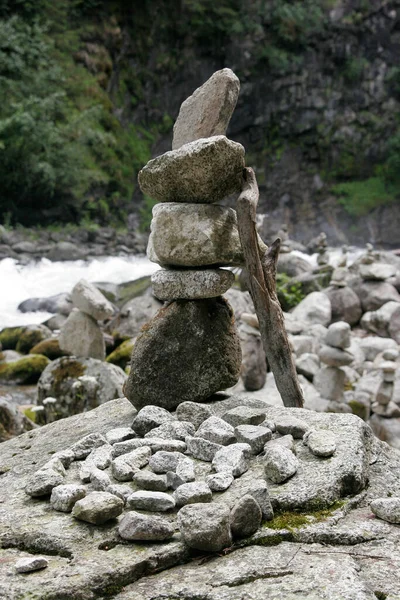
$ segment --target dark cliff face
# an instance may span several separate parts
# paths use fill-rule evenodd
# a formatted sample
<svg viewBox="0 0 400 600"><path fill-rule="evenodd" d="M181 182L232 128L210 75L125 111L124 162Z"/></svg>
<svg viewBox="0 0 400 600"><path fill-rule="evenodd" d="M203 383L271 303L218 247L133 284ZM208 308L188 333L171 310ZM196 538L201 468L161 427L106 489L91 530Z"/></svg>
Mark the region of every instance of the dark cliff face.
<svg viewBox="0 0 400 600"><path fill-rule="evenodd" d="M203 39L195 25L182 30L182 21L189 16L185 1L175 13L168 12L168 3L164 3L156 16L148 6L147 19L153 20L150 38L155 39L160 31L158 42L143 54L148 75L141 99L126 118L136 121L158 121L165 113L175 119L181 102L216 70L225 66L231 67L241 79L241 95L228 132L231 138L244 144L247 152L247 163L256 169L261 194L259 211L269 213L267 236L272 236L283 222L287 222L292 235L303 242L324 229L332 243L371 241L395 246L400 244L399 221L399 205L383 192L375 191L376 175L386 158L389 140L397 134L400 111L400 77L397 66L400 47L400 2L353 1L303 3L307 10L319 8L316 14L287 14L285 32L285 16L271 12L275 2L242 2L242 10L236 9L235 18L241 19L242 30L237 33L220 28ZM365 181L365 206L358 207L364 189L355 190L356 199L331 190L340 182ZM170 149L171 133L158 137L152 149L154 155ZM129 47L132 31L126 23L125 38Z"/></svg>
<svg viewBox="0 0 400 600"><path fill-rule="evenodd" d="M49 23L49 35L56 46L55 58L66 72L66 93L73 112L101 104L104 116L94 126L100 133L111 132L114 142L112 152L91 152L84 169L100 176L86 179L75 195L76 209L97 219L102 208L106 216L118 210L125 216L145 205L146 221L150 218L151 199L144 199L136 183L137 171L151 157L171 149L172 126L182 102L215 71L228 65L241 79L241 93L227 135L246 146L247 164L255 168L260 188L260 212L267 213L265 237L272 238L283 222L288 222L290 235L304 243L324 229L331 243L372 241L379 244L400 246L400 118L400 0L208 0L59 0L55 3L39 0L36 4L23 0L17 5L36 11L35 16ZM58 204L52 207L56 219L61 216Z"/></svg>

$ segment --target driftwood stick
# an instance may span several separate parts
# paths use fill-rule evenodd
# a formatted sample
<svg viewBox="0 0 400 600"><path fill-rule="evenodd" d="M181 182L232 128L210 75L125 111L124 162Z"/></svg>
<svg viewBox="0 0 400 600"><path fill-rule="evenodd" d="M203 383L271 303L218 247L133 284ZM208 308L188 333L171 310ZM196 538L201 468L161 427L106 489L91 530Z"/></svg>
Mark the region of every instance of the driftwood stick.
<svg viewBox="0 0 400 600"><path fill-rule="evenodd" d="M266 250L259 243L256 228L256 215L259 193L254 171L250 168L245 168L243 175L242 191L237 201L237 214L239 235L244 255L245 266L247 270L249 287L259 322L260 331L266 356L275 378L276 384L285 406L290 407L302 407L304 403L303 394L299 384L290 346L284 325L284 319L281 307L276 292L276 268L281 243L279 238Z"/></svg>

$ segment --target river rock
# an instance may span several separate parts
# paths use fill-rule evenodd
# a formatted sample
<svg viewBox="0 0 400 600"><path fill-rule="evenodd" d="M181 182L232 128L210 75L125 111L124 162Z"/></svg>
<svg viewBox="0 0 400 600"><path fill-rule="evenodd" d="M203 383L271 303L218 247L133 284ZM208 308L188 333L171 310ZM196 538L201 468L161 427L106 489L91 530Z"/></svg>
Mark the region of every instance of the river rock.
<svg viewBox="0 0 400 600"><path fill-rule="evenodd" d="M230 140L222 135L196 140L186 144L178 149L168 152L149 161L143 169L139 172L138 179L140 187L143 193L160 202L207 203L219 201L230 194L241 191L242 172L245 165L243 145Z"/></svg>
<svg viewBox="0 0 400 600"><path fill-rule="evenodd" d="M116 496L107 492L98 492L92 492L82 499L76 502L72 510L72 514L76 519L97 525L100 525L118 516L122 513L124 506L124 502Z"/></svg>
<svg viewBox="0 0 400 600"><path fill-rule="evenodd" d="M95 319L75 308L70 314L67 320L62 327L59 337L59 342L60 348L68 353L78 357L87 357L104 360L105 356L105 344L103 335Z"/></svg>
<svg viewBox="0 0 400 600"><path fill-rule="evenodd" d="M29 557L23 558L17 561L15 565L15 569L17 573L27 573L37 571L48 567L49 562L45 557L41 556L36 556L34 557Z"/></svg>
<svg viewBox="0 0 400 600"><path fill-rule="evenodd" d="M185 267L196 267L241 265L244 261L238 233L236 212L231 208L217 205L197 204L162 203L154 206L149 241L147 251L148 258L152 261L166 266Z"/></svg>
<svg viewBox="0 0 400 600"><path fill-rule="evenodd" d="M118 532L122 539L130 541L162 541L170 539L174 533L174 525L163 519L157 516L140 514L134 511L131 511L125 514L118 527Z"/></svg>
<svg viewBox="0 0 400 600"><path fill-rule="evenodd" d="M183 401L203 401L216 392L236 384L239 378L241 361L240 343L232 319L232 311L223 298L206 300L179 302L173 302L159 312L153 320L149 322L137 340L132 353L131 368L124 390L126 396L138 409L150 404L173 410Z"/></svg>
<svg viewBox="0 0 400 600"><path fill-rule="evenodd" d="M38 404L42 406L46 398L50 397L55 398L54 412L57 418L61 418L86 411L111 400L123 396L122 388L127 376L119 367L95 359L89 358L63 357L50 363L42 373L38 382ZM90 377L94 385L88 385L82 377Z"/></svg>
<svg viewBox="0 0 400 600"><path fill-rule="evenodd" d="M114 312L113 306L95 286L84 279L81 279L74 287L71 293L71 298L74 305L80 310L91 317L96 320L103 320L111 317Z"/></svg>
<svg viewBox="0 0 400 600"><path fill-rule="evenodd" d="M316 456L325 458L329 457L333 455L336 449L336 443L335 436L331 432L324 430L311 430L305 434L303 439L303 443L308 446L311 452Z"/></svg>
<svg viewBox="0 0 400 600"><path fill-rule="evenodd" d="M325 343L330 346L341 349L344 349L350 346L350 340L351 328L348 322L340 321L338 322L332 323L329 327L325 337Z"/></svg>
<svg viewBox="0 0 400 600"><path fill-rule="evenodd" d="M132 424L132 428L138 436L143 437L152 430L157 428L163 424L173 421L174 418L169 411L161 407L152 405L149 405L142 408L137 414Z"/></svg>
<svg viewBox="0 0 400 600"><path fill-rule="evenodd" d="M331 304L329 299L323 292L312 292L295 307L292 313L294 318L300 321L304 321L310 324L315 324L319 323L326 326L331 322Z"/></svg>
<svg viewBox="0 0 400 600"><path fill-rule="evenodd" d="M322 345L319 351L319 357L322 362L331 367L340 367L349 365L353 362L354 358L352 354L341 349L326 345Z"/></svg>
<svg viewBox="0 0 400 600"><path fill-rule="evenodd" d="M200 87L195 90L193 94L182 103L177 120L174 125L172 148L174 150L189 142L202 138L207 138L218 135L225 135L227 128L238 98L241 83L231 69L225 68L216 72Z"/></svg>
<svg viewBox="0 0 400 600"><path fill-rule="evenodd" d="M361 264L359 268L359 272L361 277L365 280L374 280L383 281L395 275L396 273L396 266L385 263L374 262L370 264Z"/></svg>
<svg viewBox="0 0 400 600"><path fill-rule="evenodd" d="M212 416L202 423L196 433L196 437L200 437L208 440L216 444L224 445L228 445L235 442L234 427L224 420L216 416Z"/></svg>
<svg viewBox="0 0 400 600"><path fill-rule="evenodd" d="M341 321L347 322L351 326L356 325L359 321L362 315L362 311L360 299L353 289L347 286L341 287L330 286L324 290L331 303L332 317L332 322Z"/></svg>
<svg viewBox="0 0 400 600"><path fill-rule="evenodd" d="M181 421L187 421L192 423L196 429L207 419L211 416L211 412L209 408L203 404L186 401L179 404L176 410L176 418Z"/></svg>
<svg viewBox="0 0 400 600"><path fill-rule="evenodd" d="M232 541L230 527L230 512L227 506L210 503L198 503L184 506L178 513L178 524L184 543L191 548L204 551L217 552L231 545Z"/></svg>
<svg viewBox="0 0 400 600"><path fill-rule="evenodd" d="M249 466L249 462L248 459L251 452L251 447L245 443L236 443L222 448L216 452L212 462L212 467L215 472L229 472L235 477L239 477L246 472Z"/></svg>
<svg viewBox="0 0 400 600"><path fill-rule="evenodd" d="M234 273L228 270L217 269L191 270L161 269L152 275L151 279L154 295L161 300L167 300L184 299L191 300L217 297L222 295L230 288L234 281Z"/></svg>
<svg viewBox="0 0 400 600"><path fill-rule="evenodd" d="M211 502L212 498L212 492L207 483L202 481L193 482L185 483L177 488L174 493L174 497L177 507L190 504L199 503Z"/></svg>
<svg viewBox="0 0 400 600"><path fill-rule="evenodd" d="M191 482L195 480L195 468L194 461L187 457L179 461L176 468L176 475L182 479L182 483L186 483Z"/></svg>
<svg viewBox="0 0 400 600"><path fill-rule="evenodd" d="M313 382L314 386L321 395L324 398L335 401L340 401L343 396L344 387L346 376L345 372L339 368L326 366L328 367L322 367L315 376Z"/></svg>
<svg viewBox="0 0 400 600"><path fill-rule="evenodd" d="M261 525L262 517L262 512L260 507L256 500L251 495L247 494L237 501L231 511L230 522L232 535L235 537L247 537L255 533Z"/></svg>
<svg viewBox="0 0 400 600"><path fill-rule="evenodd" d="M299 467L299 462L295 455L289 450L283 446L273 445L266 448L264 464L265 476L273 482L277 484L283 483L294 475L297 471Z"/></svg>
<svg viewBox="0 0 400 600"><path fill-rule="evenodd" d="M376 311L366 312L361 319L361 325L366 331L371 332L383 337L389 337L395 340L399 345L400 341L400 303L392 301L384 304Z"/></svg>
<svg viewBox="0 0 400 600"><path fill-rule="evenodd" d="M181 452L176 452L158 451L150 458L149 465L152 470L156 473L161 474L167 473L169 471L175 472L178 464L184 457Z"/></svg>
<svg viewBox="0 0 400 600"><path fill-rule="evenodd" d="M127 505L128 509L135 509L156 512L165 512L171 510L175 507L175 499L167 493L154 491L137 491L130 495L127 500Z"/></svg>
<svg viewBox="0 0 400 600"><path fill-rule="evenodd" d="M371 502L370 507L373 513L378 517L382 519L391 523L400 524L400 497L387 497L385 498L380 498L376 499Z"/></svg>
<svg viewBox="0 0 400 600"><path fill-rule="evenodd" d="M75 503L86 495L86 491L85 487L73 484L65 484L53 488L50 499L50 503L53 509L62 512L71 512Z"/></svg>

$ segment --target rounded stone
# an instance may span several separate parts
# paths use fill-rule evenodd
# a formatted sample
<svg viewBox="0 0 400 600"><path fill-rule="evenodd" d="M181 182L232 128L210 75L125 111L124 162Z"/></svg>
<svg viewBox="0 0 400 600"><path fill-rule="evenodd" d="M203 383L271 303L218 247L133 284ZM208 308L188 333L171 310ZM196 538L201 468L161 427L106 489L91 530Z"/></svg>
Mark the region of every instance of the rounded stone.
<svg viewBox="0 0 400 600"><path fill-rule="evenodd" d="M332 456L336 449L336 443L335 436L330 432L326 430L313 430L306 433L304 437L303 442L308 446L313 455L323 458L326 458Z"/></svg>
<svg viewBox="0 0 400 600"><path fill-rule="evenodd" d="M234 274L230 271L221 269L185 270L161 269L152 275L151 279L153 288L153 292L156 297L161 300L167 300L184 299L191 300L218 297L222 295L230 288L234 281Z"/></svg>
<svg viewBox="0 0 400 600"><path fill-rule="evenodd" d="M72 511L72 515L77 519L93 524L100 525L118 516L122 513L124 507L124 503L122 499L114 495L107 492L92 492L75 504Z"/></svg>
<svg viewBox="0 0 400 600"><path fill-rule="evenodd" d="M178 524L184 543L191 548L212 552L217 552L231 545L232 541L230 527L230 512L227 506L221 504L209 503L187 504L178 513Z"/></svg>
<svg viewBox="0 0 400 600"><path fill-rule="evenodd" d="M371 502L370 507L372 511L378 518L382 519L391 523L400 524L400 497L390 497L388 498L382 498L376 499Z"/></svg>
<svg viewBox="0 0 400 600"><path fill-rule="evenodd" d="M233 537L247 537L255 533L261 524L262 518L262 511L257 501L248 493L236 502L231 512L231 529Z"/></svg>
<svg viewBox="0 0 400 600"><path fill-rule="evenodd" d="M150 515L146 515L131 511L124 516L119 525L118 531L120 536L125 540L148 541L163 541L171 538L174 533L174 525L163 519L157 516Z"/></svg>
<svg viewBox="0 0 400 600"><path fill-rule="evenodd" d="M264 467L266 477L276 484L283 483L294 475L298 471L299 462L296 456L289 450L283 446L274 445L266 448Z"/></svg>

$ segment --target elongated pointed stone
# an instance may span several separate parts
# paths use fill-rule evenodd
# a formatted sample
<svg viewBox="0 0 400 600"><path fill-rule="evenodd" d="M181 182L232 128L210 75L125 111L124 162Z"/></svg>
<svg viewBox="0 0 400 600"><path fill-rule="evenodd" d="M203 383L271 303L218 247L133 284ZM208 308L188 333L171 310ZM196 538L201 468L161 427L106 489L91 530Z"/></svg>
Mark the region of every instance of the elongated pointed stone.
<svg viewBox="0 0 400 600"><path fill-rule="evenodd" d="M239 95L240 87L240 81L230 68L225 68L216 72L200 87L196 89L192 95L185 100L181 106L178 117L174 126L172 148L176 149L187 143L200 138L205 138L218 135L225 134Z"/></svg>

